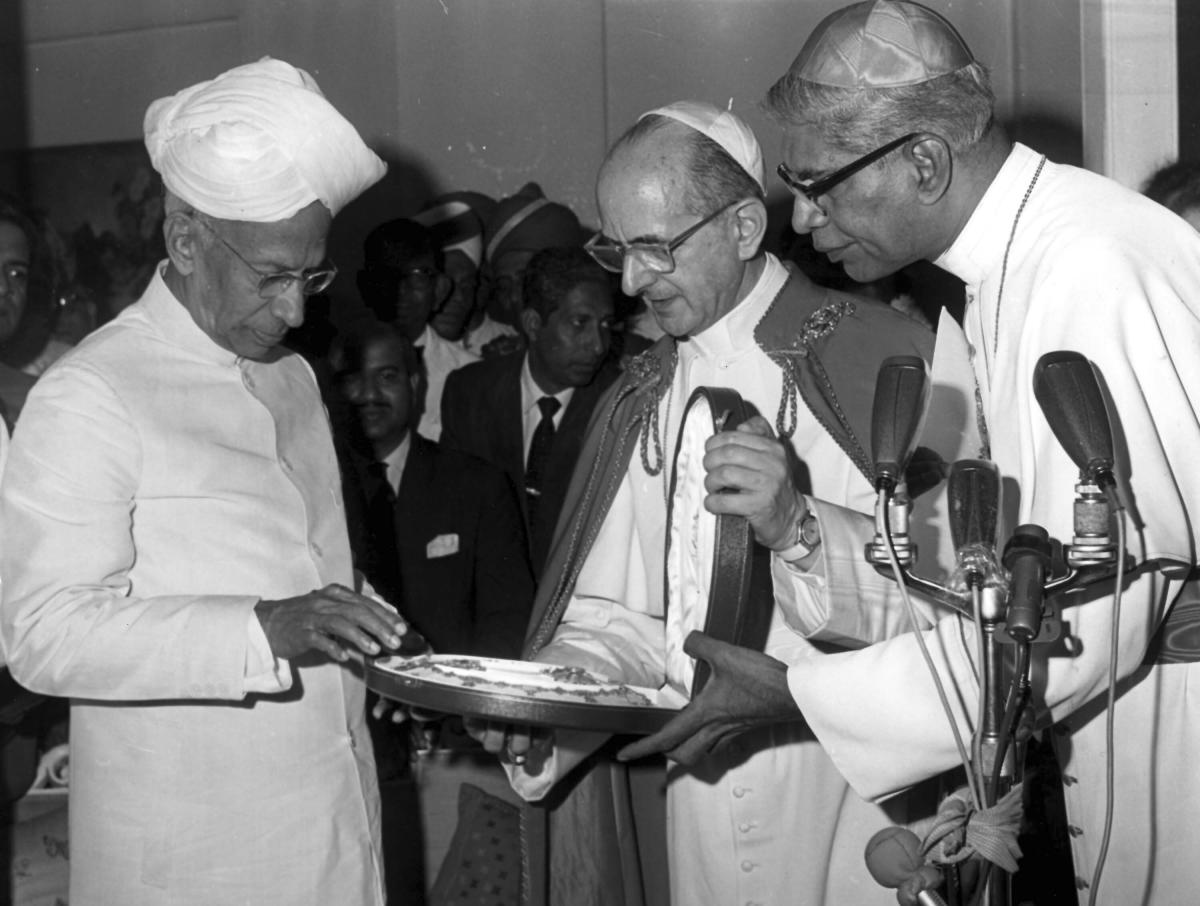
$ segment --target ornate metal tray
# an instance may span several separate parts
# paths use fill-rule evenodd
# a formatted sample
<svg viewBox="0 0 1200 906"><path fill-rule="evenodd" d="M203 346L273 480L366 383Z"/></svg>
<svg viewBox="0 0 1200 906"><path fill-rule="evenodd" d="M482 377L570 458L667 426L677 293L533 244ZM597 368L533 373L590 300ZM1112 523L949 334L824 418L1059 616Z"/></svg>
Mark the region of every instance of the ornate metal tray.
<svg viewBox="0 0 1200 906"><path fill-rule="evenodd" d="M675 452L668 505L667 592L668 617L682 638L694 628L722 641L763 650L773 605L768 552L754 542L748 522L739 516L715 516L703 508L703 444L714 432L733 429L752 414L738 393L723 388L699 388L687 403ZM654 690L613 683L581 669L534 662L433 654L411 658L391 656L366 663L367 686L385 697L430 710L527 724L615 733L646 734L658 731L686 702L685 695L669 686ZM684 686L695 695L708 679L708 666L702 662L684 668L690 679ZM688 585L686 596L672 586L672 582Z"/></svg>
<svg viewBox="0 0 1200 906"><path fill-rule="evenodd" d="M412 657L382 657L368 664L368 685L383 696L429 710L543 726L591 730L600 732L646 734L655 732L685 703L679 695L670 706L670 691L645 689L607 681L583 669L527 661L435 654Z"/></svg>

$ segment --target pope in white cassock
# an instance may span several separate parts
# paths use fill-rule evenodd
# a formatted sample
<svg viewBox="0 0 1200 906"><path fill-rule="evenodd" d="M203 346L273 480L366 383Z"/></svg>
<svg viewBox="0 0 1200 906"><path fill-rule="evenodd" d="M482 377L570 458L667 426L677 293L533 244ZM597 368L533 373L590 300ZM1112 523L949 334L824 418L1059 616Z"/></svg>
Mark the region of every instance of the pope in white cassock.
<svg viewBox="0 0 1200 906"><path fill-rule="evenodd" d="M602 231L588 246L599 262L622 276L622 290L643 299L668 335L635 361L597 409L559 525L531 624L529 652L539 660L574 665L635 685L689 689L693 661L683 650L685 615L708 602L695 600L697 562L679 535L666 556L668 484L675 442L688 398L699 386L733 387L760 415L740 437L773 457L771 468L787 473L791 453L814 488L852 508L869 510L872 497L865 426L877 365L888 354L928 355L932 337L923 327L880 304L820 288L759 248L766 228L761 151L753 134L735 115L701 103L683 102L645 114L610 150L597 179ZM802 723L756 729L688 771L677 765L668 771L667 824L671 902L678 904L714 903L889 902L894 895L872 882L862 862L862 849L873 832L904 818L907 801L897 801L891 813L856 797ZM774 571L811 556L792 513L755 496L755 477L723 473L709 478L743 492L757 539L771 550ZM534 758L509 768L514 787L527 798L539 799L599 741L562 731L545 767ZM587 889L579 875L586 858L577 853L575 874L551 875L551 902L610 902L622 885L613 877L600 894ZM766 651L782 659L798 640L776 608ZM580 845L551 817L551 864L562 867L556 853ZM704 490L695 484L680 488L675 508L701 506ZM484 744L520 746L493 726ZM627 882L631 869L613 867ZM776 600L790 586L775 584ZM664 570L671 588L664 601Z"/></svg>

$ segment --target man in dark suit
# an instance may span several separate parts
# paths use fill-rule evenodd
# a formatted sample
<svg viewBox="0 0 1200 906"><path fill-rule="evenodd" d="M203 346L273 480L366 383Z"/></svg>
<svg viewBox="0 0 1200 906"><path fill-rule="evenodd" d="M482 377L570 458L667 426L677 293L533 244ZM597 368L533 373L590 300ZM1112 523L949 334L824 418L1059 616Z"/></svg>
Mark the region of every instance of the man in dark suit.
<svg viewBox="0 0 1200 906"><path fill-rule="evenodd" d="M516 496L507 477L488 463L459 451L447 450L410 430L417 421L421 371L412 343L391 325L373 323L353 326L331 355L339 386L354 415L359 435L343 445L343 481L351 538L357 564L385 600L393 601L438 652L518 657L532 597L532 581L525 548L525 535Z"/></svg>
<svg viewBox="0 0 1200 906"><path fill-rule="evenodd" d="M353 432L339 443L347 518L355 563L382 597L394 603L438 653L457 653L506 658L518 658L534 593L522 516L514 489L503 471L464 452L446 450L412 431L419 417L423 375L413 343L392 325L368 321L353 325L337 343L329 356L337 385L350 411ZM383 842L390 904L421 902L422 847L425 873L431 881L454 827L459 781L507 793L502 773L462 731L456 719L422 725L419 747L425 756L418 769L417 788L425 844L415 832L409 764L408 728L381 721L370 721L380 775L383 816ZM450 749L455 757L449 770L442 763Z"/></svg>
<svg viewBox="0 0 1200 906"><path fill-rule="evenodd" d="M612 285L608 276L581 248L551 248L537 253L527 266L521 325L529 344L527 350L471 364L449 375L442 400L443 445L472 453L504 469L519 489L528 532L535 575L540 572L586 427L597 402L619 373L608 356L613 308Z"/></svg>

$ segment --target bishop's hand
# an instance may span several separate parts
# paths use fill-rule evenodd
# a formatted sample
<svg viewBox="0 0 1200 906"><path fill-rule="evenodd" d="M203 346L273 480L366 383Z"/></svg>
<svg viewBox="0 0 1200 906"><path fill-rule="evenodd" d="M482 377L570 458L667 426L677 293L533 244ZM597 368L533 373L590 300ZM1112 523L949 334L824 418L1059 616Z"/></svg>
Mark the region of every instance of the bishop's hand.
<svg viewBox="0 0 1200 906"><path fill-rule="evenodd" d="M685 766L692 766L708 755L717 751L742 732L760 725L794 721L802 717L787 685L787 667L783 662L759 652L722 642L694 630L686 638L683 650L693 657L705 660L711 667L710 679L696 697L660 731L623 748L617 755L619 760L628 761L659 753Z"/></svg>

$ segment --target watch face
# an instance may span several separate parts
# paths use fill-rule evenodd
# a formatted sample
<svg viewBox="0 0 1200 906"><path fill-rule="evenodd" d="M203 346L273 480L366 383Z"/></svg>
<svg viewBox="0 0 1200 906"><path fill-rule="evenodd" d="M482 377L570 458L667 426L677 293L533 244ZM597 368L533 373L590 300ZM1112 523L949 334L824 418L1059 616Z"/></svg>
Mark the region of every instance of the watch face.
<svg viewBox="0 0 1200 906"><path fill-rule="evenodd" d="M819 523L816 518L812 513L807 513L800 522L799 533L799 540L807 547L811 549L818 545L821 539Z"/></svg>

